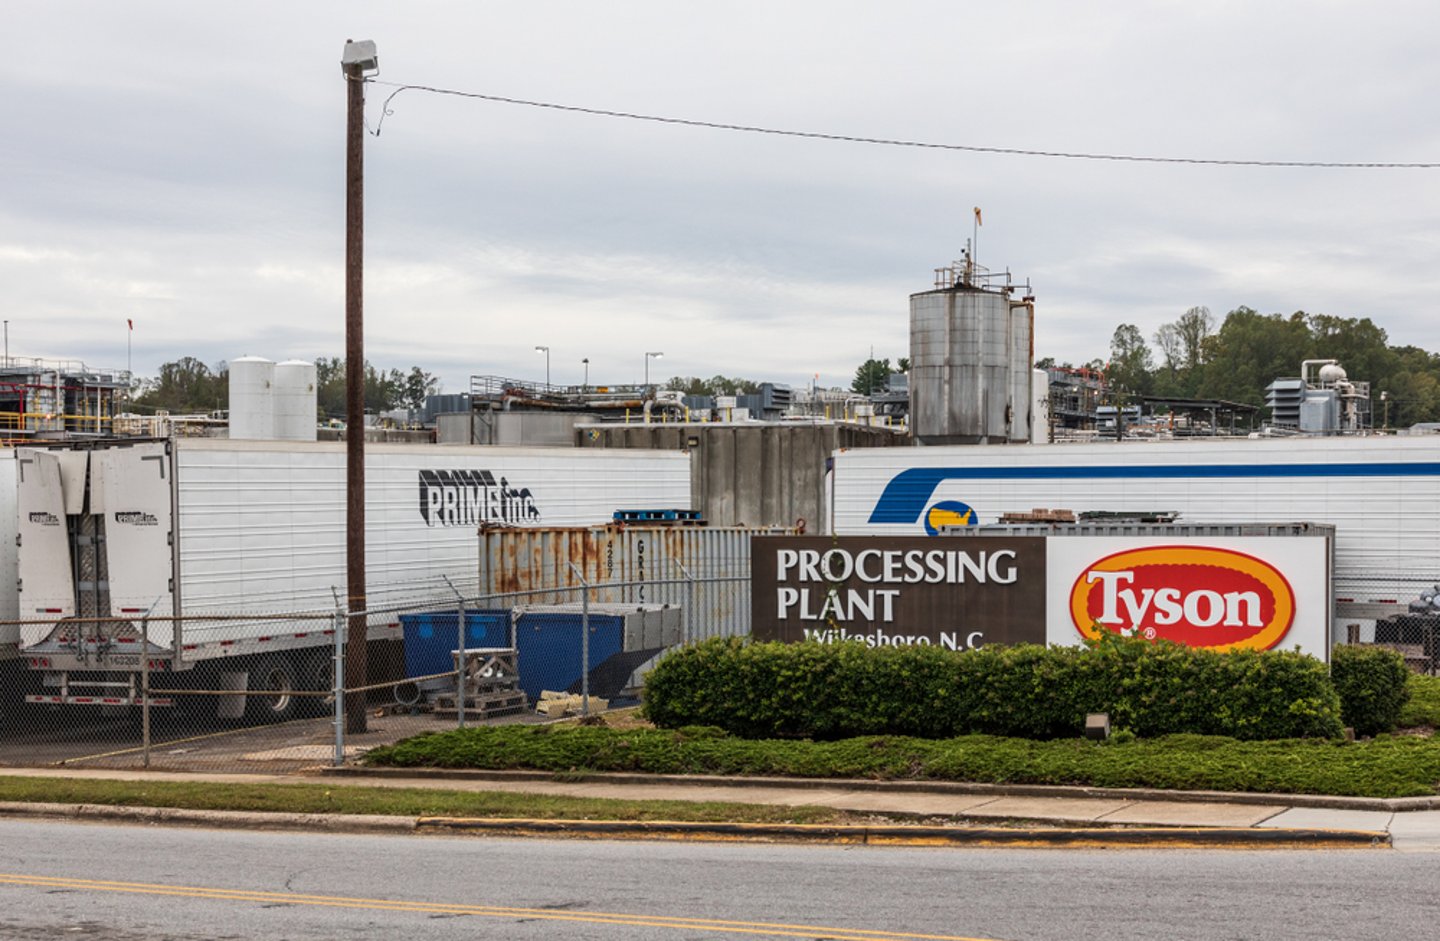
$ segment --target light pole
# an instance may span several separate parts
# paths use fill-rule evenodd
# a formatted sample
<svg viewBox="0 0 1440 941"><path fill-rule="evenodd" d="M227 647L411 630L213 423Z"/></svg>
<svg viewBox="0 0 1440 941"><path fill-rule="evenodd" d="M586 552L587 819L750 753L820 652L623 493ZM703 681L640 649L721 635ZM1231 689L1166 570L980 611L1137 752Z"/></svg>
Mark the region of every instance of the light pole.
<svg viewBox="0 0 1440 941"><path fill-rule="evenodd" d="M346 403L347 407L346 522L347 588L349 620L344 670L346 681L363 688L367 682L367 660L365 542L363 282L363 167L364 83L378 73L378 59L374 41L346 41L342 56L342 70L347 86L345 296L346 338ZM366 697L361 694L347 697L344 704L346 732L361 733L367 731Z"/></svg>
<svg viewBox="0 0 1440 941"><path fill-rule="evenodd" d="M1380 395L1383 408L1383 430L1388 430L1389 395L1387 391L1382 391Z"/></svg>
<svg viewBox="0 0 1440 941"><path fill-rule="evenodd" d="M588 369L590 361L589 361L588 357L582 359L582 363L584 367L584 375L583 390L588 392Z"/></svg>
<svg viewBox="0 0 1440 941"><path fill-rule="evenodd" d="M653 358L657 359L663 357L663 352L645 352L645 386L647 390L650 384L649 379L649 372L650 360Z"/></svg>
<svg viewBox="0 0 1440 941"><path fill-rule="evenodd" d="M549 390L550 382L550 347L538 344L535 348L536 352L540 352L544 353L546 360L546 379L545 383L547 392Z"/></svg>

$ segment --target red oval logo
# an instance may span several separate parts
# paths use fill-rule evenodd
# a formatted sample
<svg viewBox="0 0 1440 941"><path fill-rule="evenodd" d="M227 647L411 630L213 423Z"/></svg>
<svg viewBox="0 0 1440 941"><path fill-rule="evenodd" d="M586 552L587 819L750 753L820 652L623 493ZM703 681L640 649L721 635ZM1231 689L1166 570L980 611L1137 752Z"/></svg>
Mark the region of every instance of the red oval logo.
<svg viewBox="0 0 1440 941"><path fill-rule="evenodd" d="M1294 621L1295 601L1291 585L1275 567L1258 558L1229 549L1201 546L1160 546L1125 551L1107 556L1084 568L1071 589L1070 610L1073 623L1082 635L1096 639L1102 630L1218 650L1271 649L1280 643Z"/></svg>

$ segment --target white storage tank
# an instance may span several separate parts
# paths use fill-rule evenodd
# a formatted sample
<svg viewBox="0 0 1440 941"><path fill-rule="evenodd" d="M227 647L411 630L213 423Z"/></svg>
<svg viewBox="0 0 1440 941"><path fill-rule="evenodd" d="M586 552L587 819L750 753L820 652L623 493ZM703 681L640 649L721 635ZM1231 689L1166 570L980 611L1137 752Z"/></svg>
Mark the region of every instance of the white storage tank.
<svg viewBox="0 0 1440 941"><path fill-rule="evenodd" d="M273 400L274 436L277 440L312 441L317 438L317 402L316 369L314 363L301 360L286 360L274 366Z"/></svg>
<svg viewBox="0 0 1440 941"><path fill-rule="evenodd" d="M274 438L273 388L275 377L275 363L262 357L246 356L231 361L229 368L229 435L230 439L267 440Z"/></svg>

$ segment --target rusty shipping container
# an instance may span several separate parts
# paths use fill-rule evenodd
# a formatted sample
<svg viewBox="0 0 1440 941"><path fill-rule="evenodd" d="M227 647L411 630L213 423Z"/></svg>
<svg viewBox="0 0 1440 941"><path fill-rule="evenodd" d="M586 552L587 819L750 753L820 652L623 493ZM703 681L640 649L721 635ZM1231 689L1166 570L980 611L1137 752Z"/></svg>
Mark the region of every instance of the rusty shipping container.
<svg viewBox="0 0 1440 941"><path fill-rule="evenodd" d="M794 535L796 530L777 528L654 527L606 526L600 527L509 528L480 531L479 570L480 591L505 605L562 604L580 602L583 586L590 585L591 604L669 605L683 610L685 641L750 634L750 540L754 535Z"/></svg>

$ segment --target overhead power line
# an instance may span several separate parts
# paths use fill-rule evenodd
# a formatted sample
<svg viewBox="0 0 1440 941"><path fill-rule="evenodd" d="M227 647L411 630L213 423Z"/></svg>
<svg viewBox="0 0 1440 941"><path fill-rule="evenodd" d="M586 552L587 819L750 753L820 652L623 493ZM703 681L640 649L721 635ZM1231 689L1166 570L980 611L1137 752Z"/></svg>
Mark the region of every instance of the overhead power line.
<svg viewBox="0 0 1440 941"><path fill-rule="evenodd" d="M646 114L530 100L423 85L403 84L372 80L376 84L396 89L385 99L381 117L374 132L377 137L385 116L391 113L388 106L400 92L411 90L520 106L596 116L692 127L826 141L964 152L996 155L1139 163L1276 168L1385 169L1438 169L1440 163L1418 162L1360 162L1193 158L1061 151L931 142L794 130Z"/></svg>

